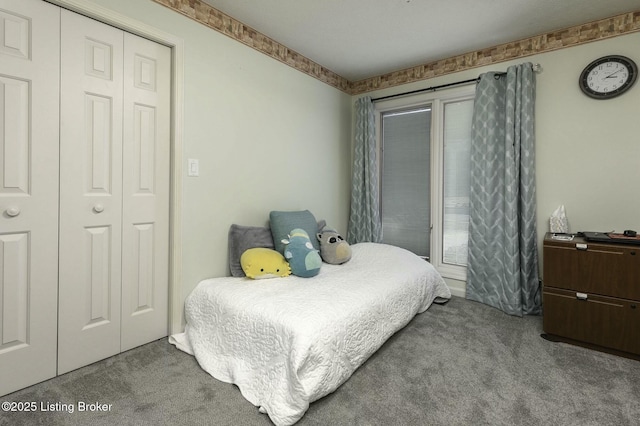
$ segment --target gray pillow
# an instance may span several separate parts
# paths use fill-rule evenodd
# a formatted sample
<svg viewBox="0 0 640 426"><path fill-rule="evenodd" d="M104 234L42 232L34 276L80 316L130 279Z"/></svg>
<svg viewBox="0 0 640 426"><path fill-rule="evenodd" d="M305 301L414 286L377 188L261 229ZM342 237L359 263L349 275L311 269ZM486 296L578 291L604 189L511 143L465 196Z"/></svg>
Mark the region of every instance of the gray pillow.
<svg viewBox="0 0 640 426"><path fill-rule="evenodd" d="M271 231L268 227L246 226L232 224L229 230L228 240L229 260L229 264L231 275L235 277L242 277L246 276L241 266L240 260L242 253L248 249L256 247L261 247L274 249L274 245Z"/></svg>

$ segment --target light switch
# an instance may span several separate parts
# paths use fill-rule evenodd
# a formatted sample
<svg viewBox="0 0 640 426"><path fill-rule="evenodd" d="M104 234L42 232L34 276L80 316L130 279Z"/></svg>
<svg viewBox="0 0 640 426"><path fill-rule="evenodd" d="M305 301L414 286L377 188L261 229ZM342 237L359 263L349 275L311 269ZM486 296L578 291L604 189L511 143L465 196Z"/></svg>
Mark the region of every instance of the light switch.
<svg viewBox="0 0 640 426"><path fill-rule="evenodd" d="M196 177L199 176L199 160L197 159L188 159L188 176Z"/></svg>

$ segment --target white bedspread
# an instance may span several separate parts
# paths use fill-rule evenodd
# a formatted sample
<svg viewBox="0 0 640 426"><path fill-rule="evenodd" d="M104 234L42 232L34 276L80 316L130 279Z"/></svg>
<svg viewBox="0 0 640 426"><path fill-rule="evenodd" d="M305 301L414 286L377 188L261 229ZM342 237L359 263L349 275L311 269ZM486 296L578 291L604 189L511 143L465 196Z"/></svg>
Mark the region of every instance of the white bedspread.
<svg viewBox="0 0 640 426"><path fill-rule="evenodd" d="M187 326L184 334L171 336L171 341L179 348L193 354L203 369L217 379L237 385L245 398L266 413L276 425L290 425L299 420L312 402L334 391L395 332L406 325L416 314L425 311L437 297L448 298L452 295L444 281L431 265L408 251L388 245L368 243L352 244L352 259L344 265L323 264L319 275L312 278L287 277L254 281L246 278L223 277L202 281L187 299L185 307Z"/></svg>

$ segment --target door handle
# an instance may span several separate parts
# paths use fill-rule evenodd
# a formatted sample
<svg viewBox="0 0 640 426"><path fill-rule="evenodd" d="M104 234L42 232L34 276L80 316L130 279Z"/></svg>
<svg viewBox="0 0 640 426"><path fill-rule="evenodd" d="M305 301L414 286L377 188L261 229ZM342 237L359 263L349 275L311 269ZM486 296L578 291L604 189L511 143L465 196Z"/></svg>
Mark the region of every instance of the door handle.
<svg viewBox="0 0 640 426"><path fill-rule="evenodd" d="M7 216L11 217L15 217L19 215L21 211L20 210L18 207L9 207L5 212Z"/></svg>
<svg viewBox="0 0 640 426"><path fill-rule="evenodd" d="M104 206L101 204L96 204L93 208L94 212L96 213L100 213L104 211Z"/></svg>

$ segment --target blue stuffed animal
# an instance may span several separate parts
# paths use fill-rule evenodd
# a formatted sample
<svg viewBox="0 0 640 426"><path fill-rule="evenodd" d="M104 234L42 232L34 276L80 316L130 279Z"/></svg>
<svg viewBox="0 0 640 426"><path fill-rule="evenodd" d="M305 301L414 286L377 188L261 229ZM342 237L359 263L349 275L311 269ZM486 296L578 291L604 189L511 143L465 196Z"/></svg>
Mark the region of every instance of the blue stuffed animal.
<svg viewBox="0 0 640 426"><path fill-rule="evenodd" d="M289 239L283 239L282 241L285 245L284 256L287 260L291 268L291 274L306 278L315 276L319 273L322 262L319 252L313 246L307 233L303 229L296 228L291 231L289 235Z"/></svg>

